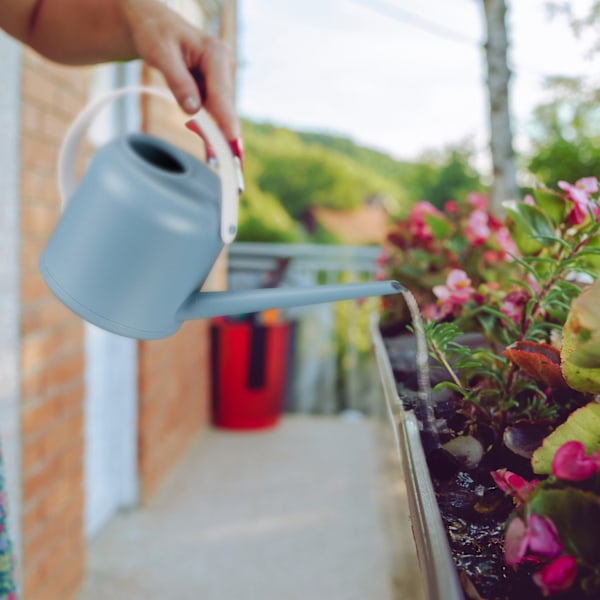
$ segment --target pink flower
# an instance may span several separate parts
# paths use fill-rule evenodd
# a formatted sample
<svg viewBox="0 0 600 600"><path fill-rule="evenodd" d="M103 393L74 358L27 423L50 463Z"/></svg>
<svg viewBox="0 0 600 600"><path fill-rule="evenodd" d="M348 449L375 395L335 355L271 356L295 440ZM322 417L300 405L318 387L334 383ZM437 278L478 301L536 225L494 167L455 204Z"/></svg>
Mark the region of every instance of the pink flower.
<svg viewBox="0 0 600 600"><path fill-rule="evenodd" d="M471 298L475 291L471 284L471 280L463 270L457 269L452 269L449 273L446 280L446 285L433 286L433 292L443 303L447 302L456 305L461 305L465 303Z"/></svg>
<svg viewBox="0 0 600 600"><path fill-rule="evenodd" d="M475 292L471 280L464 271L457 269L452 269L449 273L446 280L446 285L438 285L433 287L432 291L439 301L440 309L437 317L442 317L454 313L455 309L460 307L471 299Z"/></svg>
<svg viewBox="0 0 600 600"><path fill-rule="evenodd" d="M505 300L500 308L500 312L509 317L514 324L517 325L521 322L523 311L523 307L520 305L510 300Z"/></svg>
<svg viewBox="0 0 600 600"><path fill-rule="evenodd" d="M524 204L528 205L533 206L535 205L535 201L533 196L530 194L525 195L525 196L523 200Z"/></svg>
<svg viewBox="0 0 600 600"><path fill-rule="evenodd" d="M420 201L415 203L409 216L409 229L412 236L418 240L427 242L433 240L433 232L425 220L426 215L433 215L443 217L442 213L430 203L426 201Z"/></svg>
<svg viewBox="0 0 600 600"><path fill-rule="evenodd" d="M453 214L457 212L458 210L458 204L456 201L452 200L448 200L444 205L444 211L447 213Z"/></svg>
<svg viewBox="0 0 600 600"><path fill-rule="evenodd" d="M594 451L590 455L586 455L584 446L581 442L573 440L565 443L556 451L552 463L552 472L558 478L573 481L580 481L588 478L600 470L600 452Z"/></svg>
<svg viewBox="0 0 600 600"><path fill-rule="evenodd" d="M521 289L517 289L510 292L503 298L501 308L500 306L500 311L511 319L517 326L521 321L523 312L529 300L529 296L525 290Z"/></svg>
<svg viewBox="0 0 600 600"><path fill-rule="evenodd" d="M488 225L488 216L484 211L476 209L472 212L467 221L465 232L465 237L473 244L477 246L485 243L490 234L490 229Z"/></svg>
<svg viewBox="0 0 600 600"><path fill-rule="evenodd" d="M525 503L534 490L539 480L528 481L516 474L504 468L490 472L491 475L498 488L516 499L518 504Z"/></svg>
<svg viewBox="0 0 600 600"><path fill-rule="evenodd" d="M385 266L388 262L390 258L390 252L387 248L383 248L380 252L376 259L376 265L381 266Z"/></svg>
<svg viewBox="0 0 600 600"><path fill-rule="evenodd" d="M483 211L487 211L488 207L488 197L485 195L473 192L467 195L467 201L470 206L477 210Z"/></svg>
<svg viewBox="0 0 600 600"><path fill-rule="evenodd" d="M531 557L527 555L528 550L535 555L547 558L554 558L562 552L562 548L556 528L550 519L536 514L530 514L527 525L519 516L512 519L507 528L504 547L504 558L507 565L514 566L531 558L537 560L536 556Z"/></svg>
<svg viewBox="0 0 600 600"><path fill-rule="evenodd" d="M595 200L590 198L590 194L598 192L598 183L596 177L588 177L580 179L573 185L565 181L558 181L558 187L567 192L567 198L573 202L574 206L569 216L569 222L576 225L583 223L589 214L590 209L596 218L600 217L600 208Z"/></svg>
<svg viewBox="0 0 600 600"><path fill-rule="evenodd" d="M421 310L422 315L425 320L436 320L441 316L439 307L434 304L428 304L423 306Z"/></svg>
<svg viewBox="0 0 600 600"><path fill-rule="evenodd" d="M518 256L518 251L516 245L511 236L509 231L506 227L502 226L495 233L495 240L503 252L502 259L508 262L514 261L514 256Z"/></svg>
<svg viewBox="0 0 600 600"><path fill-rule="evenodd" d="M549 596L568 589L573 585L577 572L577 564L574 557L567 555L563 555L555 559L533 575L533 581L541 590L544 596Z"/></svg>

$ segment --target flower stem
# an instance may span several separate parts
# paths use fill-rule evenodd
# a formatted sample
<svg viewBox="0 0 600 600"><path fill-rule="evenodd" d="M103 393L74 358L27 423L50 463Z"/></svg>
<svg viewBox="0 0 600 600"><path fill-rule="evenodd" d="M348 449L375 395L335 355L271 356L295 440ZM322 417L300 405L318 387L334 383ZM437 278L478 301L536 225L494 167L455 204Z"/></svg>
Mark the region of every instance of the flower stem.
<svg viewBox="0 0 600 600"><path fill-rule="evenodd" d="M466 393L466 389L463 385L451 366L446 358L445 354L443 353L434 341L432 341L431 346L432 350L436 357L438 361L446 370L454 382L462 391Z"/></svg>

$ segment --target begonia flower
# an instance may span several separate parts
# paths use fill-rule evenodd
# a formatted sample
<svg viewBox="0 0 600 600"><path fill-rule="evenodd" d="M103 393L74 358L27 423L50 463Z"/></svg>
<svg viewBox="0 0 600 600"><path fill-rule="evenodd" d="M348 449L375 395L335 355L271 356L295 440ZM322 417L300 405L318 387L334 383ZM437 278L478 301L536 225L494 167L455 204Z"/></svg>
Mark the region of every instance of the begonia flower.
<svg viewBox="0 0 600 600"><path fill-rule="evenodd" d="M425 242L433 240L433 233L425 218L426 215L434 215L439 217L443 217L443 215L432 203L425 201L419 201L414 204L409 216L409 229L412 236L417 240Z"/></svg>
<svg viewBox="0 0 600 600"><path fill-rule="evenodd" d="M594 450L591 454L586 455L585 445L578 441L573 440L565 443L556 451L552 463L552 471L555 477L565 480L576 481L580 481L588 478L600 470L600 452Z"/></svg>
<svg viewBox="0 0 600 600"><path fill-rule="evenodd" d="M569 589L574 583L577 573L577 564L575 558L568 555L564 555L558 557L534 574L532 578L534 582L540 589L544 596L549 596Z"/></svg>
<svg viewBox="0 0 600 600"><path fill-rule="evenodd" d="M526 524L520 517L515 517L509 524L506 531L504 549L504 558L507 565L514 566L531 558L535 559L538 557L553 558L559 555L563 548L560 542L555 525L549 518L531 513ZM528 552L532 553L533 557L528 556Z"/></svg>
<svg viewBox="0 0 600 600"><path fill-rule="evenodd" d="M475 291L472 285L471 279L468 276L465 271L458 269L452 269L449 273L446 280L446 285L433 286L433 292L439 300L443 303L447 302L456 305L461 305L465 303L471 298Z"/></svg>
<svg viewBox="0 0 600 600"><path fill-rule="evenodd" d="M519 255L516 244L512 238L508 228L503 226L496 230L494 236L503 253L502 259L508 262L512 262L515 256Z"/></svg>
<svg viewBox="0 0 600 600"><path fill-rule="evenodd" d="M421 310L422 315L424 319L429 320L434 320L438 319L441 315L440 313L440 309L437 305L433 304L428 304L423 306Z"/></svg>
<svg viewBox="0 0 600 600"><path fill-rule="evenodd" d="M477 209L472 212L467 221L464 233L466 238L475 246L480 245L486 242L491 233L488 224L488 214L481 210Z"/></svg>
<svg viewBox="0 0 600 600"><path fill-rule="evenodd" d="M519 504L526 502L529 497L534 490L539 480L528 481L505 468L489 472L499 489L516 499Z"/></svg>
<svg viewBox="0 0 600 600"><path fill-rule="evenodd" d="M587 177L578 180L574 185L564 181L559 181L557 186L567 193L567 198L572 201L574 205L572 210L568 217L570 223L576 225L583 223L589 215L590 210L596 218L600 218L600 208L596 200L592 199L590 195L598 191L598 183L596 177Z"/></svg>
<svg viewBox="0 0 600 600"><path fill-rule="evenodd" d="M458 210L458 204L456 201L452 200L448 200L444 205L444 211L447 213L453 214L457 212Z"/></svg>
<svg viewBox="0 0 600 600"><path fill-rule="evenodd" d="M483 194L472 192L467 195L467 200L468 204L474 208L474 209L483 211L487 211L488 207L488 197Z"/></svg>

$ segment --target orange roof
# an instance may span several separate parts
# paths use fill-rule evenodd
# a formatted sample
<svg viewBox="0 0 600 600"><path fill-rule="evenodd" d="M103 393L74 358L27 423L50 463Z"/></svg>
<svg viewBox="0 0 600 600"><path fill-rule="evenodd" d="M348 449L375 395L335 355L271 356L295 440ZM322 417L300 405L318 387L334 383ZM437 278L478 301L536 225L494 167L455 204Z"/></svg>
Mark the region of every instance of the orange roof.
<svg viewBox="0 0 600 600"><path fill-rule="evenodd" d="M383 244L389 229L389 216L386 210L380 205L365 205L357 209L349 210L337 210L316 206L311 209L313 216L323 227L344 241L355 245L376 244Z"/></svg>

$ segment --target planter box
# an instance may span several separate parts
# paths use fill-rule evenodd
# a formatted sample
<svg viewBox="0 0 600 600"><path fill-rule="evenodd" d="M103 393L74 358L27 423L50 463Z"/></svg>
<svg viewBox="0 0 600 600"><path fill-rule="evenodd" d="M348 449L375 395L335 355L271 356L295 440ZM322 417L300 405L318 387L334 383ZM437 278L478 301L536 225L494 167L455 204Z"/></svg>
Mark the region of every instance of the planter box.
<svg viewBox="0 0 600 600"><path fill-rule="evenodd" d="M420 437L419 424L413 411L406 411L398 395L395 381L387 351L382 337L380 333L378 320L374 318L371 322L371 336L377 365L384 392L388 414L392 427L406 483L411 524L419 561L423 573L425 594L428 600L464 600L464 596L450 549L445 528L442 522L429 471Z"/></svg>

